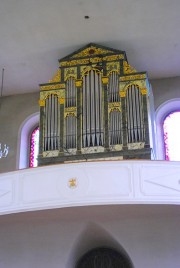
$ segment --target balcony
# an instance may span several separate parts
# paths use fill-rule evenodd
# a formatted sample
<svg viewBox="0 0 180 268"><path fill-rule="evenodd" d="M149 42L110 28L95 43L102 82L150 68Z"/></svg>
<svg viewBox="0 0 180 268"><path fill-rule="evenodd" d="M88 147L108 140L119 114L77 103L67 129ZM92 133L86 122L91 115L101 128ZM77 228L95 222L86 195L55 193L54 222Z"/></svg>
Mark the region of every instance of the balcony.
<svg viewBox="0 0 180 268"><path fill-rule="evenodd" d="M8 173L0 174L0 215L20 212L40 210L76 206L84 206L116 204L180 204L180 167L179 162L151 161L103 161L62 164L21 170Z"/></svg>

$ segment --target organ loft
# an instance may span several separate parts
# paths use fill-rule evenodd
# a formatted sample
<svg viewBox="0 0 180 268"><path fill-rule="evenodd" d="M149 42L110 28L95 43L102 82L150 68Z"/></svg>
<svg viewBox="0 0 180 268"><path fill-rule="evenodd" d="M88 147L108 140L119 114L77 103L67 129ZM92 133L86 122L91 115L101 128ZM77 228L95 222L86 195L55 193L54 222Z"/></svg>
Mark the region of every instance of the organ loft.
<svg viewBox="0 0 180 268"><path fill-rule="evenodd" d="M47 83L40 85L40 137L38 162L40 166L57 163L99 160L144 159L150 159L154 158L155 152L155 145L153 141L152 133L154 133L153 102L153 98L150 84L146 72L138 72L132 67L128 63L125 51L113 49L91 43L88 45L64 58L59 60L59 68L54 78Z"/></svg>

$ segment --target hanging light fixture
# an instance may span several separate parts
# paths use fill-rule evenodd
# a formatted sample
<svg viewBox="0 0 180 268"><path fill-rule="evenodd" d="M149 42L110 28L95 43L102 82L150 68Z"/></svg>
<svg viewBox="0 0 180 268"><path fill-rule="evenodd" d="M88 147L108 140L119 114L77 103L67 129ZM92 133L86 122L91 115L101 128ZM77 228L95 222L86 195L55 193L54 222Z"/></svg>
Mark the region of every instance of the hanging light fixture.
<svg viewBox="0 0 180 268"><path fill-rule="evenodd" d="M8 147L5 143L3 147L1 143L0 144L0 158L7 157L9 150L9 145Z"/></svg>
<svg viewBox="0 0 180 268"><path fill-rule="evenodd" d="M5 143L4 146L1 142L0 145L0 159L4 157L4 158L7 157L9 150L9 145L8 147ZM4 76L4 67L2 70L2 76L1 89L1 93L0 98L2 98L3 94L3 90Z"/></svg>

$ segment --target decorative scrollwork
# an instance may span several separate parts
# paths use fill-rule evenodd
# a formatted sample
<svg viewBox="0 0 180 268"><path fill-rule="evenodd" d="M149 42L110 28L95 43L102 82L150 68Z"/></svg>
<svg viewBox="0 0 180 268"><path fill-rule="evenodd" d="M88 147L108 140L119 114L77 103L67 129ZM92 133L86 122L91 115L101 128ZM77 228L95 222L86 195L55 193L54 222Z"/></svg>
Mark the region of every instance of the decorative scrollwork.
<svg viewBox="0 0 180 268"><path fill-rule="evenodd" d="M116 72L119 74L120 74L120 63L118 62L109 62L106 64L107 68L107 75L109 76L111 72L115 71Z"/></svg>
<svg viewBox="0 0 180 268"><path fill-rule="evenodd" d="M68 78L73 77L75 79L77 79L77 68L76 67L72 67L70 68L66 68L64 72L64 80L66 81Z"/></svg>
<svg viewBox="0 0 180 268"><path fill-rule="evenodd" d="M88 57L96 55L107 54L114 53L113 51L101 48L95 47L96 46L91 46L87 48L82 50L82 51L78 53L73 55L72 58Z"/></svg>
<svg viewBox="0 0 180 268"><path fill-rule="evenodd" d="M69 108L65 108L64 115L65 119L67 116L75 116L76 118L77 114L77 108L75 107L67 107Z"/></svg>
<svg viewBox="0 0 180 268"><path fill-rule="evenodd" d="M47 90L51 90L60 89L64 89L65 88L65 84L63 83L59 84L61 83L57 84L53 84L47 85L42 85L40 86L40 90L44 90L42 91Z"/></svg>
<svg viewBox="0 0 180 268"><path fill-rule="evenodd" d="M59 68L58 70L54 76L50 81L49 79L49 83L51 83L60 82L61 78L61 73Z"/></svg>
<svg viewBox="0 0 180 268"><path fill-rule="evenodd" d="M108 111L109 113L113 111L117 111L120 112L121 110L121 103L119 102L112 102L108 104Z"/></svg>
<svg viewBox="0 0 180 268"><path fill-rule="evenodd" d="M124 81L135 80L142 79L146 79L146 74L133 74L135 75L122 76L120 77L120 81Z"/></svg>
<svg viewBox="0 0 180 268"><path fill-rule="evenodd" d="M123 61L123 65L124 73L125 74L137 73L136 69L132 67L132 66L127 63L127 61Z"/></svg>

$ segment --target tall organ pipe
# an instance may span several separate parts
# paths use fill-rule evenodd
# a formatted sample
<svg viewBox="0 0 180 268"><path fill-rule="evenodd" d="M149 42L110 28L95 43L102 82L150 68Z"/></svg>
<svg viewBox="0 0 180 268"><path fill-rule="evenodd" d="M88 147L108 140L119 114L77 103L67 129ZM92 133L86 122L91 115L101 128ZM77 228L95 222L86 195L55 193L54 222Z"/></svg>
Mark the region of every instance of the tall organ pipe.
<svg viewBox="0 0 180 268"><path fill-rule="evenodd" d="M91 71L87 72L83 78L83 132L82 130L83 136L83 146L86 147L95 146L99 146L103 145L103 140L102 107L102 91L101 78L101 74L95 70L89 70Z"/></svg>
<svg viewBox="0 0 180 268"><path fill-rule="evenodd" d="M65 120L66 122L65 127L66 125L66 145L65 145L67 149L74 148L76 148L76 117L74 116L68 115ZM75 81L73 77L69 77L69 78L66 83L66 108L75 107L76 105L76 90Z"/></svg>
<svg viewBox="0 0 180 268"><path fill-rule="evenodd" d="M59 112L58 99L56 95L52 94L51 95L47 97L45 104L45 124L44 143L44 151L58 150L59 130L59 119L58 121L59 116Z"/></svg>
<svg viewBox="0 0 180 268"><path fill-rule="evenodd" d="M134 85L131 85L127 90L126 100L127 116L128 139L128 143L133 143L140 142L144 141L144 129L143 114L142 97L139 88Z"/></svg>

